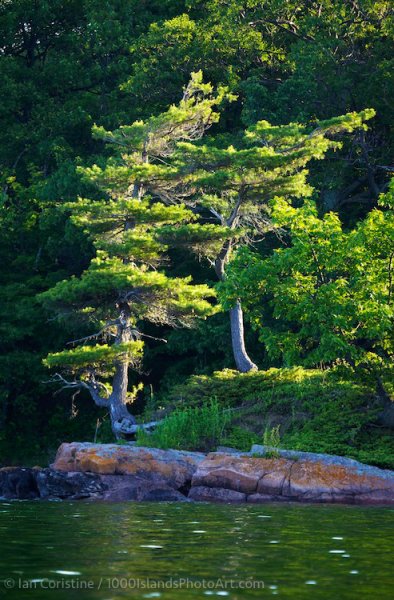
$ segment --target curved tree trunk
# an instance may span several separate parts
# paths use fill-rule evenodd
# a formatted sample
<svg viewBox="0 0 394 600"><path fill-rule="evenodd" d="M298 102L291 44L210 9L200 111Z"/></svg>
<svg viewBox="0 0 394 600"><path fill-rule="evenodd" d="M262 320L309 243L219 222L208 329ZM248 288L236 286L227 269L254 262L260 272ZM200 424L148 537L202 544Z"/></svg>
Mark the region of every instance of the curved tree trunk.
<svg viewBox="0 0 394 600"><path fill-rule="evenodd" d="M249 357L246 351L244 339L244 334L243 313L241 304L238 300L235 307L230 310L230 318L231 330L232 346L235 362L238 370L243 373L253 370L257 370L258 368Z"/></svg>
<svg viewBox="0 0 394 600"><path fill-rule="evenodd" d="M123 434L127 434L136 422L135 418L129 412L127 408L128 367L128 361L117 364L113 382L113 390L109 399L109 410L112 430L116 438L119 439Z"/></svg>
<svg viewBox="0 0 394 600"><path fill-rule="evenodd" d="M230 319L232 346L233 354L237 369L242 373L258 369L257 365L250 359L246 351L244 337L244 332L243 313L240 301L238 300L235 306L230 311ZM226 280L225 266L229 260L232 244L232 240L227 240L223 246L215 261L215 271L217 276L220 281ZM231 227L234 222L231 220L226 224Z"/></svg>
<svg viewBox="0 0 394 600"><path fill-rule="evenodd" d="M109 398L109 407L112 430L117 439L130 432L130 430L136 423L136 419L128 412L127 405L128 373L129 360L123 359L115 363L115 372L112 385L112 392ZM127 342L131 340L130 325L130 309L126 301L120 307L120 312L118 330L115 345Z"/></svg>

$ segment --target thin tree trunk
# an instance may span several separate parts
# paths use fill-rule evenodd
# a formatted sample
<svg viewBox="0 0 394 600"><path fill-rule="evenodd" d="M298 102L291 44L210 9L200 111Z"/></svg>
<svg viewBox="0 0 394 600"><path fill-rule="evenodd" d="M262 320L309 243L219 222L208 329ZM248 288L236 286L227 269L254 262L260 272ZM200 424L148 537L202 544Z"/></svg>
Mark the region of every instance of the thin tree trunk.
<svg viewBox="0 0 394 600"><path fill-rule="evenodd" d="M238 370L243 373L258 369L257 365L250 359L246 351L244 337L243 311L242 310L241 304L238 300L236 304L230 311L231 336L234 359Z"/></svg>
<svg viewBox="0 0 394 600"><path fill-rule="evenodd" d="M229 311L230 317L231 334L233 355L237 369L242 373L258 369L257 365L251 360L246 351L244 336L244 327L242 306L239 299L235 306ZM229 259L232 245L232 241L228 239L223 246L221 251L215 261L215 271L217 276L220 281L224 281L226 277L225 266Z"/></svg>

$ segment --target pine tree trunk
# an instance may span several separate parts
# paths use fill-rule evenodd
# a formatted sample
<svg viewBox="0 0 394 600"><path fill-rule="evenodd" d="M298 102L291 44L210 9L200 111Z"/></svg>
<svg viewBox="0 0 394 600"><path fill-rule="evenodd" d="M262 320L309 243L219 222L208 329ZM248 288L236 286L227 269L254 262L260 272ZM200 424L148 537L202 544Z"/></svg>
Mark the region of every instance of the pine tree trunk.
<svg viewBox="0 0 394 600"><path fill-rule="evenodd" d="M238 370L243 373L253 370L257 370L257 366L252 361L249 357L246 351L244 339L244 334L243 313L241 304L238 300L235 307L230 310L230 314L231 334L234 359Z"/></svg>
<svg viewBox="0 0 394 600"><path fill-rule="evenodd" d="M115 374L113 380L113 390L109 399L110 414L112 431L117 439L121 438L125 434L136 424L136 420L129 412L127 408L128 370L129 365L128 361L117 362ZM126 302L120 307L121 311L116 342L115 343L122 343L130 340L130 309ZM133 185L132 198L141 199L143 192L142 184L136 183ZM134 229L135 225L132 221L125 222L125 232ZM142 155L143 162L148 162L147 155ZM125 258L122 262L126 263L128 262Z"/></svg>
<svg viewBox="0 0 394 600"><path fill-rule="evenodd" d="M128 430L137 423L135 419L129 412L127 408L128 370L129 362L125 359L115 363L115 374L113 379L112 390L109 400L109 405L112 431L117 439L128 433ZM130 310L126 303L121 308L121 313L119 319L118 331L115 344L123 343L130 340Z"/></svg>
<svg viewBox="0 0 394 600"><path fill-rule="evenodd" d="M128 411L126 402L127 400L128 374L128 363L127 361L123 363L118 363L113 381L113 389L109 401L109 407L112 431L118 440L123 434L127 434L129 428L136 424L136 420Z"/></svg>

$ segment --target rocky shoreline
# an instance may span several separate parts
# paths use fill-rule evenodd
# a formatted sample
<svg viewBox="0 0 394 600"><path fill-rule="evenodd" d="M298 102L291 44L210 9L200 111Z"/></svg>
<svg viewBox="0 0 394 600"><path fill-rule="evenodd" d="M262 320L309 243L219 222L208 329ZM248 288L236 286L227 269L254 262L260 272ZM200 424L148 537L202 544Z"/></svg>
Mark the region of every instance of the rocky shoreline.
<svg viewBox="0 0 394 600"><path fill-rule="evenodd" d="M134 445L98 444L74 442L61 444L54 463L48 468L7 467L0 469L0 497L6 499L26 499L108 501L202 501L232 503L301 502L390 505L394 504L394 472L362 464L354 460L336 456L271 449L261 446L253 446L250 452L240 452L230 449L223 449L208 454L138 447Z"/></svg>

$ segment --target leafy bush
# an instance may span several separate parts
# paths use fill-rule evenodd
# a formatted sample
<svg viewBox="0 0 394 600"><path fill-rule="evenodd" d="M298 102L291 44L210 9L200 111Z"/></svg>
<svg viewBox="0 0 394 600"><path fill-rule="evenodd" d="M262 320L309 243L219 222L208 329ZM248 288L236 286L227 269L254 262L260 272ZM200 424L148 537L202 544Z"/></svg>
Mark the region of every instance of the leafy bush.
<svg viewBox="0 0 394 600"><path fill-rule="evenodd" d="M383 468L394 469L394 441L392 432L388 431L378 431L375 430L366 432L360 437L359 442L360 448L355 455L358 460L372 464L375 464Z"/></svg>
<svg viewBox="0 0 394 600"><path fill-rule="evenodd" d="M249 430L242 427L237 426L233 426L225 436L221 439L221 445L226 446L240 450L245 452L250 451L252 445L260 441L260 437Z"/></svg>
<svg viewBox="0 0 394 600"><path fill-rule="evenodd" d="M138 431L137 440L138 445L166 449L170 448L177 449L207 451L214 450L220 442L226 426L230 419L229 414L223 411L216 400L211 400L198 407L187 407L183 409L177 409L163 420L159 427L152 433L150 434L142 430Z"/></svg>

